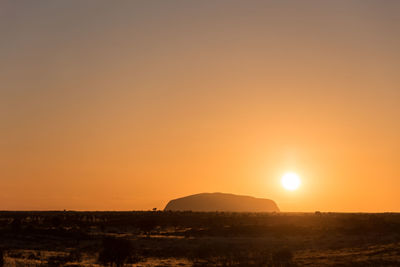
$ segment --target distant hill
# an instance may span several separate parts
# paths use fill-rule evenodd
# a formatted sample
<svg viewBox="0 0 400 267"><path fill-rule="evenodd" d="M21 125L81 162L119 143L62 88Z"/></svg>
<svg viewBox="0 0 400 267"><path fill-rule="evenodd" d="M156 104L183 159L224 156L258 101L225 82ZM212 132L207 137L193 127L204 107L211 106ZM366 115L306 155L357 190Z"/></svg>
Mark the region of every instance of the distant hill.
<svg viewBox="0 0 400 267"><path fill-rule="evenodd" d="M221 193L201 193L180 198L169 201L164 210L167 211L202 211L207 212L218 211L241 212L278 212L280 211L277 205L273 200L231 194Z"/></svg>

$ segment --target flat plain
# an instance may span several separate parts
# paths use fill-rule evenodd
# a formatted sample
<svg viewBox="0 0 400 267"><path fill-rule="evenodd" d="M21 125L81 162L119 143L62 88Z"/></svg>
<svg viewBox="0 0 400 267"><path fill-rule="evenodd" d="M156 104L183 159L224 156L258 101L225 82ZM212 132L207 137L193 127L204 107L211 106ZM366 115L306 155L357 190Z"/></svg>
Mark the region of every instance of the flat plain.
<svg viewBox="0 0 400 267"><path fill-rule="evenodd" d="M123 212L78 212L72 211L18 212L5 211L0 213L0 265L9 266L400 266L400 213L327 213L323 212L307 213L272 213L186 212L141 211Z"/></svg>

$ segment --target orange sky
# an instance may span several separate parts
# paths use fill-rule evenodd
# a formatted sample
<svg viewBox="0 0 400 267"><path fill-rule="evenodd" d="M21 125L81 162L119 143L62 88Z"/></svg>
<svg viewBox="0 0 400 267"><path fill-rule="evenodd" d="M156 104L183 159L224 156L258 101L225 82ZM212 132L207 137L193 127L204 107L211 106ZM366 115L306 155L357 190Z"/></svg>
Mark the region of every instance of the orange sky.
<svg viewBox="0 0 400 267"><path fill-rule="evenodd" d="M122 1L117 4L109 1L17 1L1 1L0 6L0 189L0 209L42 209L123 210L163 208L169 199L200 192L226 192L272 198L283 211L400 211L400 87L400 19L400 1L225 1ZM280 186L280 178L287 171L297 172L302 178L302 187L294 192L287 192Z"/></svg>

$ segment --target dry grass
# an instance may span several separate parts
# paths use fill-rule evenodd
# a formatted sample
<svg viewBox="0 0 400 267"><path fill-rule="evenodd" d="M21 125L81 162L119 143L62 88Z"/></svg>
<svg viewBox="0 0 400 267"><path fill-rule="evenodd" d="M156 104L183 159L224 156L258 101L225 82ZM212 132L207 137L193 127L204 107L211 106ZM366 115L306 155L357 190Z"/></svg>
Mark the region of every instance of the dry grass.
<svg viewBox="0 0 400 267"><path fill-rule="evenodd" d="M4 248L4 266L100 266L99 254L108 248L114 254L113 246L104 247L104 239L111 238L122 241L123 247L130 247L124 252L123 261L126 266L307 266L400 266L400 214L337 214L333 213L309 214L274 213L270 214L166 212L98 213L59 212L39 213L0 213L0 247Z"/></svg>

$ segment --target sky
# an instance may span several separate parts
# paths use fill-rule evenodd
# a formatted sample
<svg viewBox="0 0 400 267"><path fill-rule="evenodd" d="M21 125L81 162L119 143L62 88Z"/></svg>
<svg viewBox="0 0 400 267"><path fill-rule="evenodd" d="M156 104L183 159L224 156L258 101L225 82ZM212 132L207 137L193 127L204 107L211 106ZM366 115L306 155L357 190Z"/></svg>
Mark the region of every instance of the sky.
<svg viewBox="0 0 400 267"><path fill-rule="evenodd" d="M170 199L203 192L224 192L273 199L283 211L373 212L400 211L400 50L400 1L277 1L238 1L234 0L206 1L61 1L57 0L25 1L0 1L0 210L137 210L162 209ZM285 172L296 172L301 178L301 187L295 191L286 191L279 182Z"/></svg>

